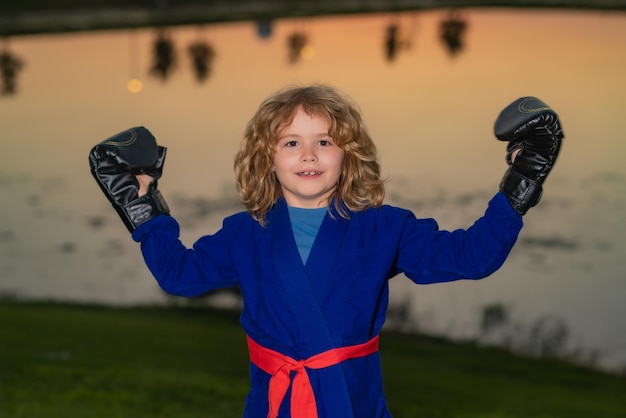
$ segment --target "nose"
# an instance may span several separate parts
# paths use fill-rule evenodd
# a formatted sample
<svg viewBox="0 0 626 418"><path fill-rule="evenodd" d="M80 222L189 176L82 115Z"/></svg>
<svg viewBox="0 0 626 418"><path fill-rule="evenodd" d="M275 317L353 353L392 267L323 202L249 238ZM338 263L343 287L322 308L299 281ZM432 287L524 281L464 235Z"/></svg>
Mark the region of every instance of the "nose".
<svg viewBox="0 0 626 418"><path fill-rule="evenodd" d="M317 156L315 150L313 146L305 146L302 151L301 160L304 162L313 162L317 161Z"/></svg>

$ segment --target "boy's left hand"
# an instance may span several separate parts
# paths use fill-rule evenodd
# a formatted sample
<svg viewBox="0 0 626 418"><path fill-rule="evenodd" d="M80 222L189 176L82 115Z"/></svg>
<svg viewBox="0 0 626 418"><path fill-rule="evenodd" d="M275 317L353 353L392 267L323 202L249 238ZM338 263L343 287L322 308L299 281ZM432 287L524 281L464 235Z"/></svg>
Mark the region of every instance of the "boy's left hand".
<svg viewBox="0 0 626 418"><path fill-rule="evenodd" d="M513 102L501 112L495 123L494 132L498 139L509 142L507 149L507 161L510 166L501 181L500 188L516 211L522 215L539 202L542 194L542 186L548 174L551 170L559 153L562 140L564 136L556 112L542 101L534 97L523 97Z"/></svg>

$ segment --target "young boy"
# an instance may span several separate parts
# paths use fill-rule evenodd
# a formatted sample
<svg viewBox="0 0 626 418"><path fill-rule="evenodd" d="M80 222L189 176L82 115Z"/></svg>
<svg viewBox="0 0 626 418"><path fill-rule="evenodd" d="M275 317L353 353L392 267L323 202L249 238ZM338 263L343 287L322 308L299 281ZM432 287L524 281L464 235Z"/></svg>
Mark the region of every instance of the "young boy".
<svg viewBox="0 0 626 418"><path fill-rule="evenodd" d="M281 90L263 102L247 126L235 166L238 189L247 211L226 218L219 232L200 238L190 250L179 241L179 229L156 185L162 173L166 151L145 128L131 128L95 146L90 155L92 173L140 246L147 265L165 292L192 297L220 287L239 286L243 297L241 324L247 334L251 363L251 388L246 401L245 417L391 417L386 403L378 349L378 336L384 322L388 303L388 280L401 272L419 284L486 277L498 269L506 259L522 227L522 215L540 199L543 182L555 162L563 136L557 116L552 109L534 97L520 98L503 110L495 124L496 137L508 142L507 160L510 166L483 216L466 230L440 231L434 219L418 219L407 210L383 204L384 191L376 149L364 125L358 107L338 91L322 84Z"/></svg>

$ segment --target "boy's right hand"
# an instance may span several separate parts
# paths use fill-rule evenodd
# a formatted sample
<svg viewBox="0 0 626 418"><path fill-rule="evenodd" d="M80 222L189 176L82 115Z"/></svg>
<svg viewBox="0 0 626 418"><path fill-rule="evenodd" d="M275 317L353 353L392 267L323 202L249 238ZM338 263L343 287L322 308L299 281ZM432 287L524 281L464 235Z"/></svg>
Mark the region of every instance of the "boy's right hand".
<svg viewBox="0 0 626 418"><path fill-rule="evenodd" d="M154 178L147 174L139 174L135 176L138 182L139 187L138 192L138 196L141 197L147 194L151 185L154 180Z"/></svg>
<svg viewBox="0 0 626 418"><path fill-rule="evenodd" d="M166 148L157 145L155 138L148 130L142 127L135 127L119 133L101 142L92 149L89 156L89 160L92 174L107 198L116 210L129 231L133 232L139 225L160 214L169 214L168 206L157 188L157 181L161 176L166 154Z"/></svg>

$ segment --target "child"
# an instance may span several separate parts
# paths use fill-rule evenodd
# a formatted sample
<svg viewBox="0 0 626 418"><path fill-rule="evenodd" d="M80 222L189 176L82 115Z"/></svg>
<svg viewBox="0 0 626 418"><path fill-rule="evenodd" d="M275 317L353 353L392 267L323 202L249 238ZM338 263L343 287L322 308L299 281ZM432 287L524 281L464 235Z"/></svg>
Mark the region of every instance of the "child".
<svg viewBox="0 0 626 418"><path fill-rule="evenodd" d="M516 100L499 115L495 129L498 138L509 142L507 160L510 166L483 216L466 230L440 231L434 219L418 219L409 211L383 204L384 189L374 144L364 126L357 106L330 86L314 85L285 89L265 100L247 126L240 151L235 158L235 171L241 199L247 211L226 218L219 232L200 238L189 250L179 241L179 227L157 188L166 152L144 128L132 128L96 145L89 156L93 175L140 245L145 261L161 287L168 293L192 297L220 287L239 286L243 297L242 326L249 338L251 388L246 401L245 417L390 417L383 388L377 337L383 325L388 304L388 280L401 272L418 284L484 278L500 268L518 237L524 212L539 201L543 181L555 162L563 136L556 113L535 97Z"/></svg>

